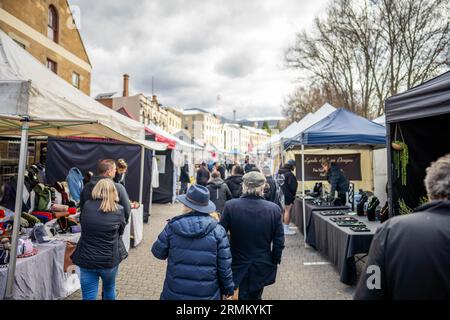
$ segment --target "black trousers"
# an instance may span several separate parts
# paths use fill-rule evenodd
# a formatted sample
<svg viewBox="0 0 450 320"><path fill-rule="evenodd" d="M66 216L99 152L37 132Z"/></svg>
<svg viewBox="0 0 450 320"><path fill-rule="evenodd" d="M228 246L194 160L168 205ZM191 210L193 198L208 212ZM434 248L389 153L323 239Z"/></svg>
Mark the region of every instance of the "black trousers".
<svg viewBox="0 0 450 320"><path fill-rule="evenodd" d="M239 286L239 300L262 300L262 296L264 288L258 289L260 290L251 291L249 290L250 284L248 277L245 277L242 281Z"/></svg>

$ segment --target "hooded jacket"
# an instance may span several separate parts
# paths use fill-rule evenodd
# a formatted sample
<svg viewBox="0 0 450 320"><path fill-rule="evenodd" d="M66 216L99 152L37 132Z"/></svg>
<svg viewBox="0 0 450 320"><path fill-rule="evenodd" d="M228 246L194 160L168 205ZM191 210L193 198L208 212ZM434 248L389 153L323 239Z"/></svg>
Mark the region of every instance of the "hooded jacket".
<svg viewBox="0 0 450 320"><path fill-rule="evenodd" d="M79 202L80 200L80 193L81 193L84 186L83 181L83 175L79 169L74 167L75 168L71 168L66 179L67 183L68 183L69 191L71 197L74 201Z"/></svg>
<svg viewBox="0 0 450 320"><path fill-rule="evenodd" d="M94 188L98 181L99 181L108 177L98 176L93 176L90 181L83 189L81 193L80 200L80 205L81 211L80 220L82 219L83 213L83 209L85 202L92 199L92 192ZM131 207L130 202L128 195L124 186L118 183L114 183L119 197L119 204L123 207L125 218L126 223L128 223L131 211Z"/></svg>
<svg viewBox="0 0 450 320"><path fill-rule="evenodd" d="M234 175L229 177L225 180L225 181L231 192L233 198L237 198L241 197L242 193L242 189L243 177L242 175Z"/></svg>
<svg viewBox="0 0 450 320"><path fill-rule="evenodd" d="M232 295L234 291L234 286L231 268L231 254L227 235L223 227L210 215L196 212L192 212L174 218L170 220L153 245L151 251L156 258L163 260L168 259L166 275L163 290L161 294L161 300L220 300L221 294Z"/></svg>
<svg viewBox="0 0 450 320"><path fill-rule="evenodd" d="M385 222L377 231L372 242L366 266L378 266L379 288L368 289L367 283L373 283L375 273L373 269L367 269L363 271L354 295L355 299L373 300L384 299L404 300L441 299L450 300L450 200L444 201L434 201L419 207L416 212L405 216L394 217Z"/></svg>
<svg viewBox="0 0 450 320"><path fill-rule="evenodd" d="M278 174L280 175L284 175L284 183L281 187L282 190L285 198L285 204L288 205L292 204L294 202L298 186L298 183L296 178L292 172L290 166L284 166L279 170Z"/></svg>
<svg viewBox="0 0 450 320"><path fill-rule="evenodd" d="M272 176L266 176L266 182L267 184L265 190L264 196L265 200L272 202L275 202L276 198L277 190L277 185L275 181Z"/></svg>
<svg viewBox="0 0 450 320"><path fill-rule="evenodd" d="M226 183L220 178L214 178L214 179L210 181L207 185L207 189L209 190L210 194L210 199L216 206L216 211L222 213L225 205L226 201L230 200L233 198L230 190Z"/></svg>

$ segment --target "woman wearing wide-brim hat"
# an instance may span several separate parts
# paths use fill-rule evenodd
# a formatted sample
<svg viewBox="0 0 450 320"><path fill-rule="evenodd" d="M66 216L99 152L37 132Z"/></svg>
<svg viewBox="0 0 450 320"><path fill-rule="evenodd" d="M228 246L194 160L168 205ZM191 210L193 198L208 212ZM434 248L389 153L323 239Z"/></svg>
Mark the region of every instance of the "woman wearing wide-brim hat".
<svg viewBox="0 0 450 320"><path fill-rule="evenodd" d="M170 220L153 245L151 251L156 258L168 261L165 281L161 296L161 300L219 300L222 296L233 297L234 287L231 265L231 255L229 243L225 229L209 214L216 210L214 203L209 200L210 195L208 189L199 185L194 185L189 188L186 195L177 196L178 201L183 204L182 214Z"/></svg>

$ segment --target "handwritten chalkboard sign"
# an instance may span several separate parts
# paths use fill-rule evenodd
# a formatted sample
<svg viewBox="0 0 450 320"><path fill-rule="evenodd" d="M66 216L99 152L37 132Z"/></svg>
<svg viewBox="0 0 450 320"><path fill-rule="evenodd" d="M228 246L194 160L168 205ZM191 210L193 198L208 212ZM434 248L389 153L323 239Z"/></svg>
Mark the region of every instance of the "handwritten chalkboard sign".
<svg viewBox="0 0 450 320"><path fill-rule="evenodd" d="M305 181L327 181L327 176L322 167L321 164L322 159L329 159L331 163L337 163L340 168L344 171L344 175L350 180L355 181L362 181L360 153L356 154L332 155L321 155L305 154ZM302 175L301 155L296 155L296 171L297 179L301 181Z"/></svg>

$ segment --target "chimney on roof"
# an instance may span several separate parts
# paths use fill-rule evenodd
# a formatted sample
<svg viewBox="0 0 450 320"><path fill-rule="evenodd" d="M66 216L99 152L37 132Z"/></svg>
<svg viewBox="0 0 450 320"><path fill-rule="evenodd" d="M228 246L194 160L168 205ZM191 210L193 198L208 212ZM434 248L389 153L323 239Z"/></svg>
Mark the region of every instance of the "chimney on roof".
<svg viewBox="0 0 450 320"><path fill-rule="evenodd" d="M233 110L233 122L236 122L236 110Z"/></svg>
<svg viewBox="0 0 450 320"><path fill-rule="evenodd" d="M123 97L128 97L129 95L129 80L130 76L128 74L124 74L123 77Z"/></svg>

